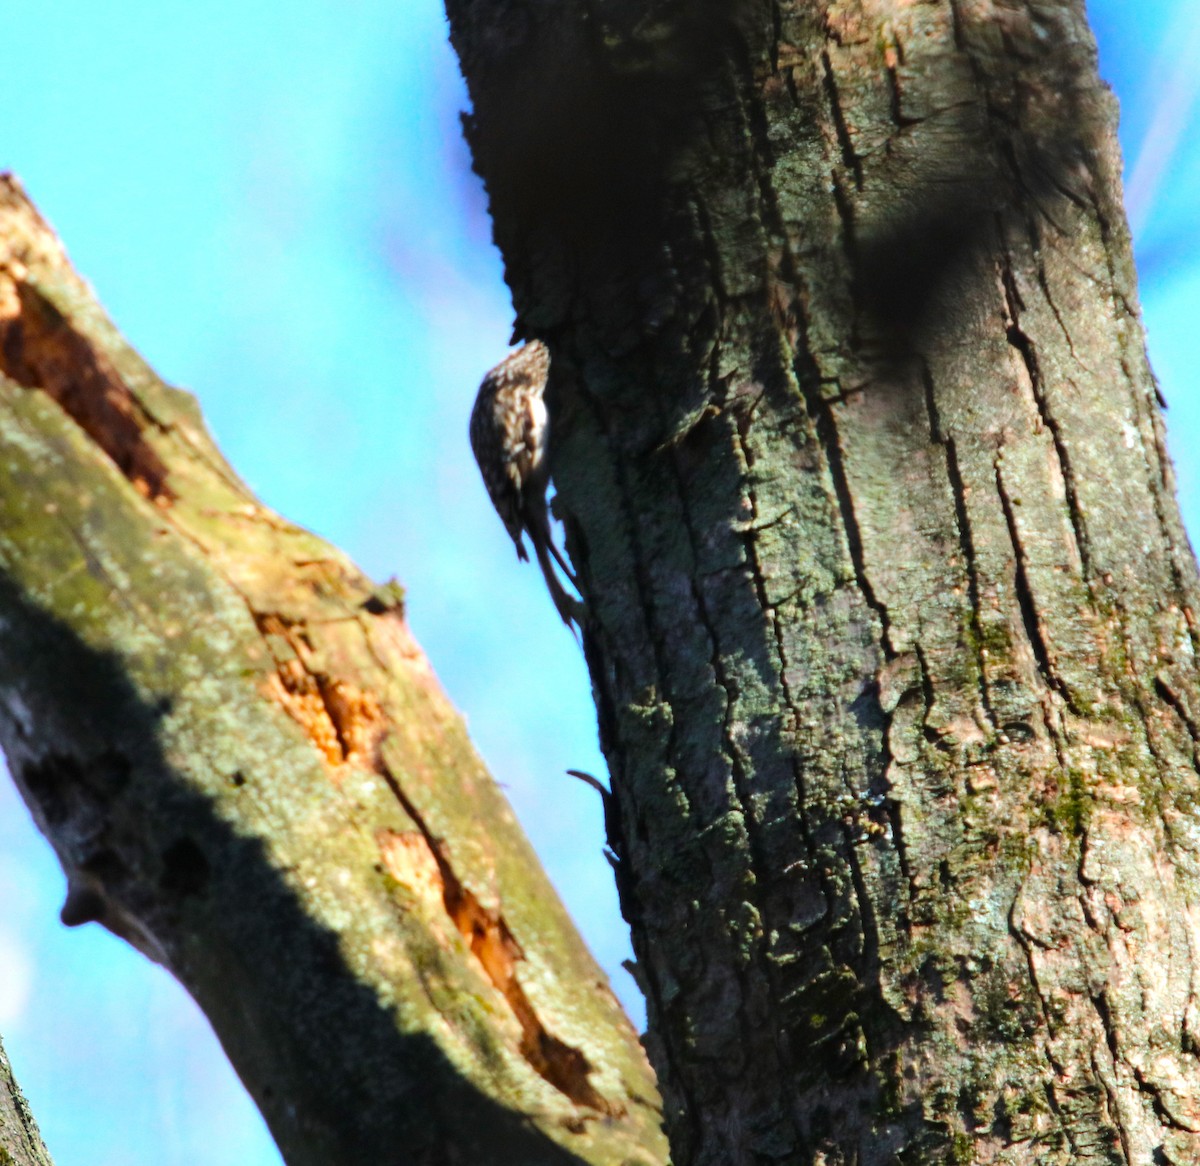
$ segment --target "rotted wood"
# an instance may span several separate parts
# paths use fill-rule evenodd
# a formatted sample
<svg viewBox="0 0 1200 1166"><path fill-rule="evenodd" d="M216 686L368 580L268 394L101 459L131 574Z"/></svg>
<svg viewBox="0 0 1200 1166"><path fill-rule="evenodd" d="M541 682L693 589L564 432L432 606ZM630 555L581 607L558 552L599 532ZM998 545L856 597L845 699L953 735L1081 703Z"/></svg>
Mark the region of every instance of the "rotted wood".
<svg viewBox="0 0 1200 1166"><path fill-rule="evenodd" d="M675 1164L1192 1163L1200 1160L1200 784L1196 566L1180 522L1154 381L1145 356L1115 138L1115 101L1100 81L1082 0L740 0L734 3L524 0L489 6L448 0L452 34L474 97L469 129L524 333L550 345L556 504L589 613L585 639L612 781L613 852L650 1012L650 1037Z"/></svg>
<svg viewBox="0 0 1200 1166"><path fill-rule="evenodd" d="M341 552L262 507L218 453L191 396L161 383L117 333L14 178L0 185L0 736L14 779L69 877L64 922L98 921L170 970L202 1006L290 1164L436 1163L658 1163L665 1160L655 1088L636 1035L570 921L407 628L401 587L372 585Z"/></svg>

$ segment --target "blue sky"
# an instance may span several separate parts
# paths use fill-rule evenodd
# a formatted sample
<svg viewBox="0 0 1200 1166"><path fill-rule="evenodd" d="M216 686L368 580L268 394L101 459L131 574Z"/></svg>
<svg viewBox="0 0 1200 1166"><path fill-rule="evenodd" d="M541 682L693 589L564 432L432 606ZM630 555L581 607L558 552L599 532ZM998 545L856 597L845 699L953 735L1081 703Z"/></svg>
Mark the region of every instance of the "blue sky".
<svg viewBox="0 0 1200 1166"><path fill-rule="evenodd" d="M457 129L465 98L437 0L208 0L203 6L172 0L65 1L10 6L5 14L6 94L0 109L0 166L20 175L121 328L165 378L196 391L226 455L269 504L346 548L369 573L406 583L412 625L586 936L635 1017L641 1002L619 963L628 948L606 863L596 795L562 773L567 767L601 772L587 678L576 648L555 617L535 571L520 566L478 483L464 429L478 379L506 348L512 317L483 203ZM0 785L0 1030L59 1166L189 1166L214 1159L253 1166L280 1160L203 1019L170 978L94 926L68 933L57 924L62 875L8 784ZM1152 357L1169 403L1169 432L1191 530L1200 529L1198 352L1200 156L1198 117L1200 14L1192 0L1092 0L1104 72L1123 102L1122 131Z"/></svg>

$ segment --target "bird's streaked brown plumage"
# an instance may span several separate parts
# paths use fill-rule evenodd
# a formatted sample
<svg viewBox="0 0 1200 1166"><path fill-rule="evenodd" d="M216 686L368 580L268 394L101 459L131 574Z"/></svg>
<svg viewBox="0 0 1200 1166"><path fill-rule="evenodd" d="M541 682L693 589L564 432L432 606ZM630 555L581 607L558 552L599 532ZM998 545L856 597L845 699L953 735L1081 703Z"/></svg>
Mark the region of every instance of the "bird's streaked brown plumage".
<svg viewBox="0 0 1200 1166"><path fill-rule="evenodd" d="M549 420L544 399L550 364L548 349L539 341L532 341L513 353L488 373L481 384L471 416L469 430L471 446L487 491L522 560L528 559L523 537L527 534L559 614L568 625L577 620L579 603L567 594L554 569L555 561L573 584L575 578L553 542L547 505Z"/></svg>

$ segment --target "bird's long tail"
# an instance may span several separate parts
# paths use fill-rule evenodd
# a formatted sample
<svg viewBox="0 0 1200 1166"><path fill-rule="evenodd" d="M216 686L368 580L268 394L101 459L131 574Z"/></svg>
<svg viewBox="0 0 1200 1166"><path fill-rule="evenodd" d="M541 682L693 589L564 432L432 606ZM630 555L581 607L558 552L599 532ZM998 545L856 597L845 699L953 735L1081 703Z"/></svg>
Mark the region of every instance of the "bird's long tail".
<svg viewBox="0 0 1200 1166"><path fill-rule="evenodd" d="M555 568L556 563L573 587L578 588L577 579L564 557L554 543L546 504L542 504L531 509L527 530L540 568L557 611L564 623L574 631L582 626L582 602L570 594L563 585Z"/></svg>
<svg viewBox="0 0 1200 1166"><path fill-rule="evenodd" d="M537 560L557 611L564 623L574 631L577 627L581 627L582 604L580 600L570 595L564 587L555 570L555 560L561 565L562 559L552 544L545 544L539 539L532 539ZM547 545L554 554L554 561L547 551Z"/></svg>

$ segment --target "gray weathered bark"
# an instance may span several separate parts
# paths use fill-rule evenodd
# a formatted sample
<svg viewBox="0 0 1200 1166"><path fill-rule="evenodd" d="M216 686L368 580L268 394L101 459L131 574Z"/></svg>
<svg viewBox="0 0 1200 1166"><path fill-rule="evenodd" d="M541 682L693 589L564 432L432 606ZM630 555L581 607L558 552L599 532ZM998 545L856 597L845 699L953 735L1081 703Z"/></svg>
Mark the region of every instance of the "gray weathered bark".
<svg viewBox="0 0 1200 1166"><path fill-rule="evenodd" d="M260 506L212 446L192 398L161 383L115 332L14 180L0 181L0 738L15 780L69 876L64 922L97 920L170 969L202 1006L290 1164L479 1163L655 1163L664 1160L654 1084L636 1038L407 630L399 587L374 588L340 552Z"/></svg>
<svg viewBox="0 0 1200 1166"><path fill-rule="evenodd" d="M0 1162L7 1166L53 1166L50 1156L43 1143L35 1120L16 1080L2 1042L0 1042Z"/></svg>
<svg viewBox="0 0 1200 1166"><path fill-rule="evenodd" d="M451 28L475 102L469 130L524 333L551 344L557 505L590 614L585 639L615 796L611 841L649 1005L650 1037L676 1166L754 1163L1193 1163L1200 1160L1200 876L1196 568L1177 514L1121 205L1114 102L1100 81L1082 0L662 0L448 0Z"/></svg>

